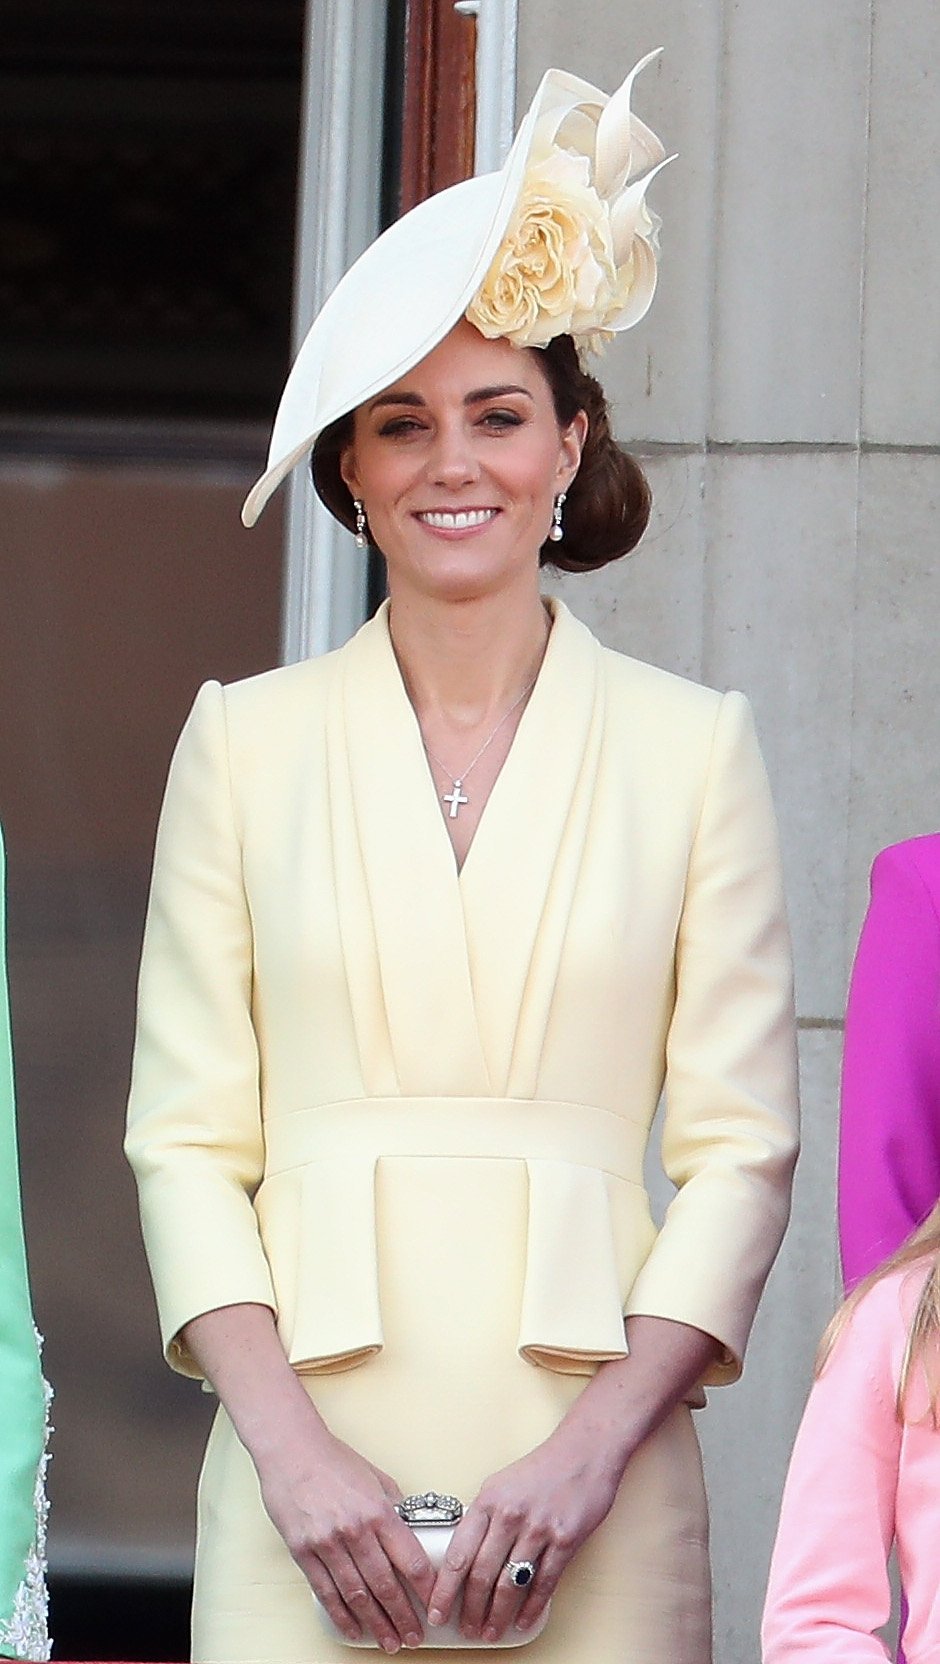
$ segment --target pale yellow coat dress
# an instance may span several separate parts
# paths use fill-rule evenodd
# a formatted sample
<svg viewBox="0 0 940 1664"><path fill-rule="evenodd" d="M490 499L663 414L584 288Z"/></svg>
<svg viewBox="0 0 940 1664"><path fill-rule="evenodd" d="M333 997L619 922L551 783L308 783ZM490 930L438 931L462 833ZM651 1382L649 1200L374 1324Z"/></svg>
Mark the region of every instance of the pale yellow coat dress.
<svg viewBox="0 0 940 1664"><path fill-rule="evenodd" d="M624 1355L623 1312L675 1318L714 1334L727 1350L714 1378L735 1376L759 1294L785 1225L795 1138L794 1044L788 947L772 809L746 700L714 693L609 651L559 604L542 670L459 877L416 722L393 655L384 608L342 651L226 688L204 686L176 750L160 827L144 951L128 1142L170 1363L195 1372L175 1337L190 1317L234 1301L270 1304L287 1352L332 1429L411 1490L433 1488L471 1499L485 1477L546 1437L600 1360ZM631 1462L612 1513L564 1574L545 1633L525 1649L531 1664L704 1664L709 1656L708 1529L691 1411L682 1405ZM355 1655L324 1634L306 1583L264 1515L252 1466L220 1410L200 1483L193 1655L230 1664L332 1664ZM643 1181L644 1149L663 1084L669 1098L663 1160L679 1191L657 1235Z"/></svg>

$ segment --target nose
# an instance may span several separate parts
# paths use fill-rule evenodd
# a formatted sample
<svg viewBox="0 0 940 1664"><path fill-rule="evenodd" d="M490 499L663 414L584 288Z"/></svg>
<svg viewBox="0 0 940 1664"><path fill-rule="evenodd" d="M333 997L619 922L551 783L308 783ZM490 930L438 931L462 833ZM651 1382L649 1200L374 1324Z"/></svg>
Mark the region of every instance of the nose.
<svg viewBox="0 0 940 1664"><path fill-rule="evenodd" d="M441 423L437 430L428 463L430 476L433 483L455 488L472 483L479 477L479 465L470 436L463 421L456 421L452 423Z"/></svg>

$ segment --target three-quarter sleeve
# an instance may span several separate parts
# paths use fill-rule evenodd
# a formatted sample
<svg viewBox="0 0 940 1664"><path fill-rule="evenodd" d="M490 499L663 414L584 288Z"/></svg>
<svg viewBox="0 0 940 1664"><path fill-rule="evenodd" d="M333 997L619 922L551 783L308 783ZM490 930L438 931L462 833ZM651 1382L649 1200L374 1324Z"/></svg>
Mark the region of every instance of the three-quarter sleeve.
<svg viewBox="0 0 940 1664"><path fill-rule="evenodd" d="M796 1053L790 940L786 921L776 827L767 780L746 698L733 692L722 699L717 716L706 783L691 855L677 943L675 1004L667 1038L663 1166L677 1190L653 1248L631 1291L626 1313L659 1316L691 1324L714 1336L726 1350L707 1378L716 1383L736 1378L757 1304L786 1225L798 1131Z"/></svg>
<svg viewBox="0 0 940 1664"><path fill-rule="evenodd" d="M847 1004L842 1078L839 1179L839 1227L844 1279L849 1288L899 1246L940 1197L940 924L934 898L917 864L918 845L940 846L940 837L888 847L876 859L872 870L871 899L857 949Z"/></svg>
<svg viewBox="0 0 940 1664"><path fill-rule="evenodd" d="M876 1284L853 1314L811 1392L791 1458L773 1554L762 1629L763 1664L857 1664L883 1664L889 1653L876 1633L888 1620L892 1606L887 1561L894 1535L902 1430L895 1413L896 1358L903 1350L905 1336L896 1277Z"/></svg>
<svg viewBox="0 0 940 1664"><path fill-rule="evenodd" d="M143 1231L168 1359L182 1373L199 1374L176 1337L193 1317L232 1303L276 1304L252 1201L263 1172L264 1148L259 1097L259 1059L251 1015L253 943L229 773L224 695L217 682L202 687L173 756L159 825L139 984L138 1019L125 1150L137 1176Z"/></svg>

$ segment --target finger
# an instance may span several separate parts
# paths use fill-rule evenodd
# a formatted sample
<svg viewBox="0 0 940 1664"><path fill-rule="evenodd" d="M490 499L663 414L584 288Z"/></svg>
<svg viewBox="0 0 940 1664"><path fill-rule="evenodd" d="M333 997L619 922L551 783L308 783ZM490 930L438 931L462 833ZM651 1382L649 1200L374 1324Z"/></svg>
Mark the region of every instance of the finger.
<svg viewBox="0 0 940 1664"><path fill-rule="evenodd" d="M399 1639L388 1617L375 1600L364 1578L350 1555L343 1549L337 1546L331 1557L330 1571L341 1598L358 1623L361 1631L372 1636L385 1651L398 1651Z"/></svg>
<svg viewBox="0 0 940 1664"><path fill-rule="evenodd" d="M553 1555L559 1563L551 1585L553 1590L565 1563L556 1549L549 1549L533 1540L515 1544L507 1559L514 1562L529 1561L536 1569L532 1581L521 1589L514 1584L505 1563L492 1590L492 1600L482 1622L482 1639L490 1644L505 1635L510 1623L518 1625L522 1615L539 1590L539 1604L534 1611L534 1617L538 1616L548 1597L541 1598L542 1584L547 1571L551 1577Z"/></svg>
<svg viewBox="0 0 940 1664"><path fill-rule="evenodd" d="M479 1639L494 1596L497 1584L515 1542L518 1527L493 1517L489 1529L466 1576L460 1618L460 1630L465 1639L474 1641Z"/></svg>
<svg viewBox="0 0 940 1664"><path fill-rule="evenodd" d="M428 1605L429 1625L442 1626L449 1620L455 1601L489 1528L489 1517L480 1509L470 1507L455 1530L430 1594Z"/></svg>
<svg viewBox="0 0 940 1664"><path fill-rule="evenodd" d="M573 1556L574 1548L552 1546L545 1551L538 1565L536 1578L526 1592L526 1599L515 1620L515 1627L523 1631L531 1630L541 1616L553 1595L563 1572Z"/></svg>
<svg viewBox="0 0 940 1664"><path fill-rule="evenodd" d="M372 1597L393 1627L396 1640L410 1647L418 1647L423 1637L423 1623L407 1587L402 1581L378 1537L373 1535L356 1544L350 1544L353 1559ZM411 1553L418 1545L413 1543Z"/></svg>
<svg viewBox="0 0 940 1664"><path fill-rule="evenodd" d="M342 1597L332 1576L324 1564L317 1557L310 1557L302 1567L312 1590L334 1623L347 1640L354 1642L361 1640L363 1631L359 1622Z"/></svg>
<svg viewBox="0 0 940 1664"><path fill-rule="evenodd" d="M321 1551L325 1560L328 1553L327 1569L338 1591L342 1601L353 1615L363 1633L371 1635L381 1648L390 1654L400 1650L402 1639L388 1614L374 1595L368 1578L344 1545L338 1542Z"/></svg>
<svg viewBox="0 0 940 1664"><path fill-rule="evenodd" d="M393 1514L387 1524L382 1524L377 1533L379 1541L396 1572L410 1590L414 1590L423 1604L427 1606L435 1581L435 1571L424 1549L413 1532L398 1516Z"/></svg>
<svg viewBox="0 0 940 1664"><path fill-rule="evenodd" d="M378 1480L383 1492L392 1504L402 1500L403 1493L397 1481L383 1470L374 1464L370 1464L375 1475Z"/></svg>

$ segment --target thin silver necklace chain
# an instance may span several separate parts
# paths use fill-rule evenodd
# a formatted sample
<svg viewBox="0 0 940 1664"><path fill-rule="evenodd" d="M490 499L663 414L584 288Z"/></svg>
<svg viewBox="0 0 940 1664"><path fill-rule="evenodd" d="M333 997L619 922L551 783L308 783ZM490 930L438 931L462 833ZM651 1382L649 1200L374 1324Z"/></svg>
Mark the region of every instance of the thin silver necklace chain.
<svg viewBox="0 0 940 1664"><path fill-rule="evenodd" d="M506 711L470 762L456 778L442 761L432 752L422 732L422 740L429 759L436 764L452 783L453 791L442 795L442 801L449 806L449 818L457 818L460 807L468 804L469 800L462 790L464 782L509 718L532 690L538 678L538 672Z"/></svg>

